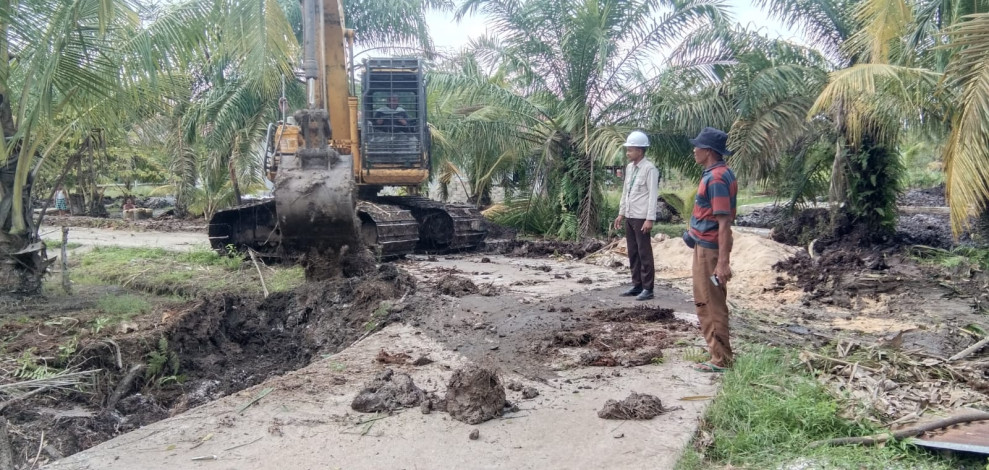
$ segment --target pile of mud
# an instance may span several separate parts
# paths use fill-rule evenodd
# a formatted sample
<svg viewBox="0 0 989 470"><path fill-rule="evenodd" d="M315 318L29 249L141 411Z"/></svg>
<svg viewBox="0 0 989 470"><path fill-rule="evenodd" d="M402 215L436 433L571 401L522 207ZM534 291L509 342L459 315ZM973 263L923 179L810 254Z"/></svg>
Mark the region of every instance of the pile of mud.
<svg viewBox="0 0 989 470"><path fill-rule="evenodd" d="M581 259L599 250L605 245L602 241L594 239L589 239L579 242L572 242L556 240L514 240L498 247L498 252L508 256L525 257L562 256L567 255L575 259Z"/></svg>
<svg viewBox="0 0 989 470"><path fill-rule="evenodd" d="M58 226L140 231L175 232L206 232L207 222L201 218L182 218L170 216L161 216L149 219L139 220L112 218L81 216L56 216L51 210L46 213L43 223L46 226Z"/></svg>
<svg viewBox="0 0 989 470"><path fill-rule="evenodd" d="M265 299L227 296L217 299L206 299L195 310L184 315L166 334L169 345L181 359L181 370L192 379L218 381L221 395L257 384L271 376L297 369L308 364L315 355L338 352L369 331L401 319L401 312L383 302L399 298L415 290L415 280L386 263L373 275L357 278L337 279L305 284L292 292L276 293Z"/></svg>
<svg viewBox="0 0 989 470"><path fill-rule="evenodd" d="M771 206L755 209L744 214L740 214L735 221L735 225L745 227L771 228L777 225L789 212L787 208L783 206Z"/></svg>
<svg viewBox="0 0 989 470"><path fill-rule="evenodd" d="M598 417L604 419L633 420L647 420L672 410L665 408L659 398L651 395L632 392L627 398L621 401L612 400L608 400L602 409L598 413Z"/></svg>
<svg viewBox="0 0 989 470"><path fill-rule="evenodd" d="M434 410L449 413L452 418L469 424L477 424L501 416L509 405L506 399L505 387L496 371L473 364L469 364L454 371L447 385L445 396L441 399L430 393L425 392L414 384L413 380L408 374L395 372L390 369L384 370L368 383L353 399L351 406L355 411L366 413L389 412L420 406L422 413L427 414ZM533 397L539 394L532 389L527 396Z"/></svg>
<svg viewBox="0 0 989 470"><path fill-rule="evenodd" d="M436 282L436 287L442 294L457 297L461 297L478 293L480 289L469 279L451 274L448 274Z"/></svg>
<svg viewBox="0 0 989 470"><path fill-rule="evenodd" d="M415 385L411 377L404 373L396 373L390 369L385 369L366 385L353 400L351 406L354 410L366 413L387 412L419 406L426 397L426 393Z"/></svg>
<svg viewBox="0 0 989 470"><path fill-rule="evenodd" d="M448 384L445 397L446 410L454 419L470 424L477 424L501 416L507 403L505 389L498 374L493 370L473 365L468 365L455 371Z"/></svg>
<svg viewBox="0 0 989 470"><path fill-rule="evenodd" d="M935 187L922 189L910 189L899 195L897 199L897 204L903 206L945 207L947 204L945 185L943 184Z"/></svg>
<svg viewBox="0 0 989 470"><path fill-rule="evenodd" d="M573 365L607 367L629 367L649 364L663 357L663 349L670 347L679 339L695 334L695 327L688 322L676 318L672 310L647 306L607 308L591 313L588 320L556 332L535 346L540 352L561 354L564 362L573 361Z"/></svg>

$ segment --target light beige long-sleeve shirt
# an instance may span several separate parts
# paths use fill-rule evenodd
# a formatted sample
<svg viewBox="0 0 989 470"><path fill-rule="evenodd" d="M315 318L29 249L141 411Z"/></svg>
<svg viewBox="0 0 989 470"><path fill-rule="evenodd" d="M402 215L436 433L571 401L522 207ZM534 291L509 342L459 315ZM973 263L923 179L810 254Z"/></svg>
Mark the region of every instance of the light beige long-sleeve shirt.
<svg viewBox="0 0 989 470"><path fill-rule="evenodd" d="M636 164L630 163L625 168L623 189L619 209L619 215L632 219L642 219L654 221L656 217L656 208L658 196L658 183L659 173L657 168L648 159L644 158Z"/></svg>

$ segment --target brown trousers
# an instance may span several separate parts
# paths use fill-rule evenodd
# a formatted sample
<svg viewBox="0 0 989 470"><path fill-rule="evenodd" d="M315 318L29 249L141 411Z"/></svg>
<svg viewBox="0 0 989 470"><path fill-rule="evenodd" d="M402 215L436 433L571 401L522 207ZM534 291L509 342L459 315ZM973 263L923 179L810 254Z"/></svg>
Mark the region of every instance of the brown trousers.
<svg viewBox="0 0 989 470"><path fill-rule="evenodd" d="M625 218L626 240L629 260L634 285L650 291L654 290L654 260L651 243L651 234L640 231L646 219L633 219Z"/></svg>
<svg viewBox="0 0 989 470"><path fill-rule="evenodd" d="M711 280L718 261L718 250L705 248L698 245L694 249L693 267L692 271L694 296L697 315L700 323L701 331L706 341L711 358L711 362L715 365L723 367L731 365L733 358L729 337L729 311L727 305L727 292L726 285L721 281L717 287Z"/></svg>

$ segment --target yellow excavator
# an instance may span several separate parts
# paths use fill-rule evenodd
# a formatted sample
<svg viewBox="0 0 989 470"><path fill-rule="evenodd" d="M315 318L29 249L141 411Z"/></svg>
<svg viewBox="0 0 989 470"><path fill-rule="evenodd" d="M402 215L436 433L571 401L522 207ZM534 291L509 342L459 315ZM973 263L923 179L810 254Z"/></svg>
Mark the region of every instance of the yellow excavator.
<svg viewBox="0 0 989 470"><path fill-rule="evenodd" d="M217 212L209 221L208 232L212 247L222 251L249 248L270 256L289 257L313 253L339 252L362 245L373 249L381 258L393 258L417 251L438 252L465 250L478 246L486 236L481 215L473 206L445 204L416 196L380 196L383 187L403 187L412 195L430 176L430 138L426 118L426 93L422 61L416 58L380 58L364 60L359 99L357 95L353 51L354 31L346 29L340 0L302 0L303 32L303 72L307 89L307 107L268 126L264 163L265 175L273 184L273 200L247 204Z"/></svg>

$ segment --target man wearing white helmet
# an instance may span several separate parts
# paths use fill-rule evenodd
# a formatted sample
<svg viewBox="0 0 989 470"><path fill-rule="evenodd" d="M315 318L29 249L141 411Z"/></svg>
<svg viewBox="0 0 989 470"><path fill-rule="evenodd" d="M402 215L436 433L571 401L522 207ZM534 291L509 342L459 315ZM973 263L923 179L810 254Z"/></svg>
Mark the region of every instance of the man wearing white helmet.
<svg viewBox="0 0 989 470"><path fill-rule="evenodd" d="M658 196L658 170L645 156L645 152L649 145L648 137L641 131L633 131L628 136L624 145L626 155L630 162L625 168L623 189L618 214L614 222L614 229L619 230L624 225L633 285L620 295L625 296L636 296L636 300L648 300L654 298L654 261L651 244L651 231L656 215L656 207Z"/></svg>

